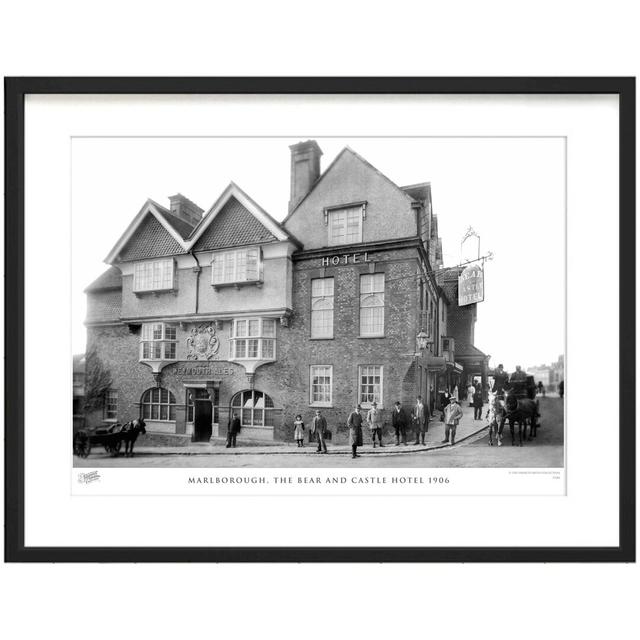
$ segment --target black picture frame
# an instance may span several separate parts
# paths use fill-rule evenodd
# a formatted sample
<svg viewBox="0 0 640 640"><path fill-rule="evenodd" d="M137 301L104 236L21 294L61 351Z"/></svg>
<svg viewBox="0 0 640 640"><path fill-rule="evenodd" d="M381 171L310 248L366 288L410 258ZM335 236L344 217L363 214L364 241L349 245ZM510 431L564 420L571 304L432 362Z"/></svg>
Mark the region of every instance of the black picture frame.
<svg viewBox="0 0 640 640"><path fill-rule="evenodd" d="M623 77L320 77L26 77L5 79L5 495L5 561L16 562L635 562L635 530L635 451L635 78ZM619 409L625 420L620 423L619 472L619 545L614 547L260 547L213 548L193 547L26 547L24 537L24 371L24 274L25 240L24 220L25 132L24 107L27 94L520 94L524 95L563 94L616 94L619 99L619 154L620 284L619 367Z"/></svg>

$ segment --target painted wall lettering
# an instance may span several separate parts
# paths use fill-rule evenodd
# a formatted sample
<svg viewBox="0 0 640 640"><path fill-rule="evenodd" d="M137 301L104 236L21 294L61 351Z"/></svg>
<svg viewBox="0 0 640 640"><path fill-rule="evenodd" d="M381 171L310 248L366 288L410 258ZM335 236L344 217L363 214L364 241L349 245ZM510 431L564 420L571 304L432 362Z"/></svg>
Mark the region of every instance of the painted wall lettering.
<svg viewBox="0 0 640 640"><path fill-rule="evenodd" d="M341 264L344 265L371 262L368 255L368 251L363 253L358 253L338 255L323 257L321 260L321 266L337 266Z"/></svg>

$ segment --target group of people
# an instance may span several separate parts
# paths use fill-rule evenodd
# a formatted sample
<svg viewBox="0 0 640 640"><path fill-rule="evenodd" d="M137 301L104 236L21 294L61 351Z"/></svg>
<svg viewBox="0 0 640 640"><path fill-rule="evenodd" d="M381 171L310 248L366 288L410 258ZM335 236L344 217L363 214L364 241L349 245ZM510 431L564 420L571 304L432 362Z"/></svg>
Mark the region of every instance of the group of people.
<svg viewBox="0 0 640 640"><path fill-rule="evenodd" d="M391 415L391 420L395 436L395 445L407 445L407 432L412 425L415 435L415 445L425 444L425 436L428 431L431 412L423 402L422 397L418 396L415 404L408 414L399 401L395 402ZM360 403L349 415L347 421L352 458L360 457L356 450L363 445L363 426L368 427L373 447L382 447L383 415L375 400L365 417ZM441 442L455 444L456 428L463 413L457 399L452 396L450 402L444 409L443 416L445 424L445 439ZM316 409L309 430L311 436L317 443L317 453L327 453L326 438L328 429L327 422L320 409ZM299 448L304 446L305 427L302 417L299 413L294 420L294 437Z"/></svg>

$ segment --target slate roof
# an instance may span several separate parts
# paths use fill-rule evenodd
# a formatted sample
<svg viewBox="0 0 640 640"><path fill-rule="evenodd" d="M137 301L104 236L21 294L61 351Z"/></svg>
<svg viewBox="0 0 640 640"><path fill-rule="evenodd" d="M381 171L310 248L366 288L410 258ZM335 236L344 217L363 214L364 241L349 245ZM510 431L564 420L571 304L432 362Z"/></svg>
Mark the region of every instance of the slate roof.
<svg viewBox="0 0 640 640"><path fill-rule="evenodd" d="M455 342L455 355L456 359L459 357L466 357L483 358L488 357L482 351L473 345L467 343Z"/></svg>
<svg viewBox="0 0 640 640"><path fill-rule="evenodd" d="M185 250L150 212L137 229L134 235L120 252L120 261L132 261L172 255L184 254ZM162 213L165 217L169 216L175 219L173 215Z"/></svg>
<svg viewBox="0 0 640 640"><path fill-rule="evenodd" d="M87 309L87 315L85 319L87 323L119 320L121 316L122 300L122 291L113 289L112 290L94 291Z"/></svg>
<svg viewBox="0 0 640 640"><path fill-rule="evenodd" d="M186 221L179 218L173 214L167 209L153 200L151 201L163 217L184 240L187 239L194 229L194 227Z"/></svg>
<svg viewBox="0 0 640 640"><path fill-rule="evenodd" d="M277 241L276 237L243 205L235 197L231 197L217 214L193 247L194 251L205 251L237 246Z"/></svg>
<svg viewBox="0 0 640 640"><path fill-rule="evenodd" d="M112 266L104 272L83 291L90 292L113 289L122 289L122 275L120 270L116 267Z"/></svg>

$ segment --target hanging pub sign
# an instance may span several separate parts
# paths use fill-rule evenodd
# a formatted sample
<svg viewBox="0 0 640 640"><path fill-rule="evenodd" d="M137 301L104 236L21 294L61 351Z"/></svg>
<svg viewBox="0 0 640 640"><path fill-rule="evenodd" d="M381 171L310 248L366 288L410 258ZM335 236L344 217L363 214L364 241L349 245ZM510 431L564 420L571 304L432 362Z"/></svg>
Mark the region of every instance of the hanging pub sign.
<svg viewBox="0 0 640 640"><path fill-rule="evenodd" d="M484 301L484 276L482 267L477 265L469 265L460 274L458 280L458 306L463 306Z"/></svg>

